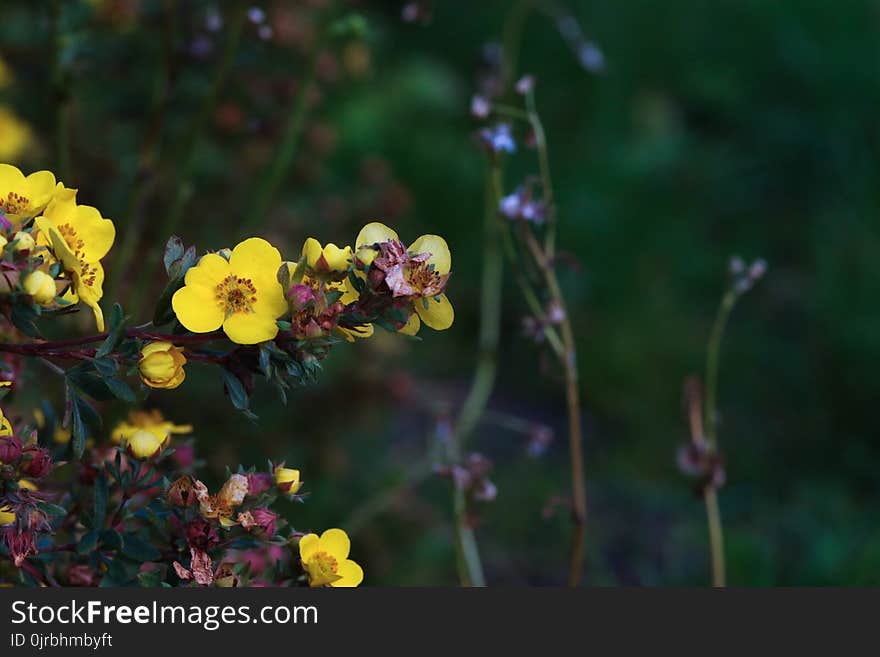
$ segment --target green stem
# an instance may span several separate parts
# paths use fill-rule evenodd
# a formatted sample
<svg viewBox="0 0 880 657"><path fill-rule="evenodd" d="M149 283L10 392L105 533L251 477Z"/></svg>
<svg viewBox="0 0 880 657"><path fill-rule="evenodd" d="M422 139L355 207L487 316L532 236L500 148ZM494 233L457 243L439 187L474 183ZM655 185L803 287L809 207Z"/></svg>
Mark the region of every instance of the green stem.
<svg viewBox="0 0 880 657"><path fill-rule="evenodd" d="M479 421L488 403L497 376L497 352L500 333L501 309L501 297L503 278L503 261L500 249L499 220L497 210L503 188L501 168L497 162L493 162L486 184L486 201L484 225L485 243L481 289L479 343L480 351L471 386L449 440L449 461L453 464L459 463L463 457L465 441ZM460 581L463 586L485 586L485 578L475 535L467 514L467 492L460 486L453 483L453 507L455 522L456 547Z"/></svg>
<svg viewBox="0 0 880 657"><path fill-rule="evenodd" d="M247 13L245 7L241 6L234 13L223 52L214 72L209 90L204 97L198 113L193 118L185 134L185 142L180 151L178 177L177 185L171 207L159 227L158 234L163 241L177 230L187 203L193 194L192 175L196 151L205 126L210 123L211 116L225 84L238 50ZM132 308L140 308L143 297L147 290L162 253L162 249L146 249L145 260L140 279L132 297L131 304Z"/></svg>
<svg viewBox="0 0 880 657"><path fill-rule="evenodd" d="M725 557L723 539L723 528L716 488L710 484L704 489L704 498L706 507L712 568L712 581L714 587L726 587L726 579Z"/></svg>
<svg viewBox="0 0 880 657"><path fill-rule="evenodd" d="M531 89L526 95L526 104L529 120L534 134L544 200L549 210L546 222L544 250L547 258L552 262L555 257L556 215L556 208L553 190L553 185L550 170L548 150L545 132L536 107L534 93Z"/></svg>
<svg viewBox="0 0 880 657"><path fill-rule="evenodd" d="M717 448L717 392L720 350L724 332L731 312L735 304L737 297L735 290L730 288L725 294L720 304L713 326L708 346L706 370L706 388L705 409L706 439L710 448Z"/></svg>
<svg viewBox="0 0 880 657"><path fill-rule="evenodd" d="M63 38L61 26L62 18L62 5L61 0L52 0L50 4L50 39L52 54L52 96L55 113L55 138L56 162L58 177L70 186L69 104L70 91L67 82L67 75L64 71L62 63L63 47Z"/></svg>

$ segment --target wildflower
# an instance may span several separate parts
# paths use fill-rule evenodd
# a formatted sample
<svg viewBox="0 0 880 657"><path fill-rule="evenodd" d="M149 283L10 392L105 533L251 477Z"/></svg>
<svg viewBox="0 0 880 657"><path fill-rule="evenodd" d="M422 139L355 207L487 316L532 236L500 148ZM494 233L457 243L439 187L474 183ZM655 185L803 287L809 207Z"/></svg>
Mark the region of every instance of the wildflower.
<svg viewBox="0 0 880 657"><path fill-rule="evenodd" d="M0 160L9 161L17 161L33 141L33 135L30 126L22 120L7 106L0 106L0 133L3 137L0 141Z"/></svg>
<svg viewBox="0 0 880 657"><path fill-rule="evenodd" d="M139 431L144 431L153 435L155 442L163 446L167 444L172 434L188 434L192 432L192 425L177 425L164 419L160 411L156 410L149 411L134 411L129 414L128 421L119 422L110 435L115 444L130 442ZM141 447L148 447L148 442L143 435L139 440Z"/></svg>
<svg viewBox="0 0 880 657"><path fill-rule="evenodd" d="M104 330L103 313L98 303L103 295L104 272L99 260L107 254L115 239L115 226L111 220L103 218L97 208L77 204L75 200L75 190L67 190L62 186L52 203L47 207L42 217L38 217L35 222L43 240L71 278L72 288L65 296L75 303L80 300L93 310L99 332Z"/></svg>
<svg viewBox="0 0 880 657"><path fill-rule="evenodd" d="M484 96L477 94L471 98L470 110L472 117L480 119L484 119L488 117L491 111L491 102Z"/></svg>
<svg viewBox="0 0 880 657"><path fill-rule="evenodd" d="M22 282L22 286L25 292L33 298L34 302L40 305L48 305L55 299L57 292L57 288L54 279L46 273L40 270L35 270L26 276Z"/></svg>
<svg viewBox="0 0 880 657"><path fill-rule="evenodd" d="M228 526L234 524L231 519L235 507L241 504L248 492L248 481L246 476L234 473L224 484L218 494L214 496L209 495L206 487L201 481L195 480L194 485L195 493L200 505L200 511L203 517L219 519L221 525Z"/></svg>
<svg viewBox="0 0 880 657"><path fill-rule="evenodd" d="M535 84L535 76L528 74L520 78L515 85L516 92L521 95L526 95L532 91L533 91Z"/></svg>
<svg viewBox="0 0 880 657"><path fill-rule="evenodd" d="M282 263L280 253L264 239L250 238L238 244L233 250L228 260L217 254L207 254L201 258L198 264L187 271L184 286L175 293L172 300L173 309L182 325L191 331L198 333L210 332L222 328L231 341L240 344L253 344L274 339L278 331L276 320L287 312L287 304L281 284L277 281L277 273Z"/></svg>
<svg viewBox="0 0 880 657"><path fill-rule="evenodd" d="M359 300L360 294L347 275L339 280L323 281L305 274L301 282L292 286L288 291L287 296L294 314L295 334L307 337L317 337L332 329L350 343L359 338L364 339L372 336L374 332L373 324L367 323L344 327L337 324L337 317L343 306L348 306ZM322 302L323 296L320 291L327 293L339 293L338 301L339 306L328 308ZM296 263L286 263L292 278L296 267ZM346 247L350 259L350 247Z"/></svg>
<svg viewBox="0 0 880 657"><path fill-rule="evenodd" d="M301 562L308 576L310 587L328 586L335 587L356 587L363 581L363 570L357 563L349 559L350 543L349 537L343 530L335 528L326 530L320 537L316 534L307 534L300 539L299 545Z"/></svg>
<svg viewBox="0 0 880 657"><path fill-rule="evenodd" d="M297 493L301 487L303 482L300 479L300 471L297 469L292 469L281 466L274 469L275 483L281 491L292 495Z"/></svg>
<svg viewBox="0 0 880 657"><path fill-rule="evenodd" d="M422 321L434 330L447 330L454 322L454 310L444 292L451 268L451 255L446 241L438 235L423 235L414 241L408 248L404 247L395 231L378 221L365 225L356 239L356 248L370 247L380 252L370 267L371 273L375 267L384 274L383 281L391 291L393 297L407 297L412 300L414 313L400 331L409 334L416 334Z"/></svg>
<svg viewBox="0 0 880 657"><path fill-rule="evenodd" d="M302 255L311 274L321 278L340 279L347 272L352 256L351 248L347 246L341 248L332 243L322 246L315 238L308 238L302 247Z"/></svg>
<svg viewBox="0 0 880 657"><path fill-rule="evenodd" d="M177 387L185 380L185 371L184 367L187 361L182 349L169 342L161 341L155 341L146 345L141 349L138 367L142 381L152 388L172 389Z"/></svg>
<svg viewBox="0 0 880 657"><path fill-rule="evenodd" d="M52 199L56 188L55 176L49 171L39 171L26 176L17 168L8 164L0 164L0 211L4 212L7 219L15 225L20 225L23 220L36 216L47 206Z"/></svg>

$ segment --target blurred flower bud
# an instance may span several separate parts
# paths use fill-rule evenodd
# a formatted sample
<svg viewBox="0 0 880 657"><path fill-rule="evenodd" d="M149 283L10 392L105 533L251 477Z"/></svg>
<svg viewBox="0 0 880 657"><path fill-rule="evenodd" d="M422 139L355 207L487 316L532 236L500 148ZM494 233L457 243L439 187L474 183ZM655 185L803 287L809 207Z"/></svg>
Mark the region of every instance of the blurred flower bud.
<svg viewBox="0 0 880 657"><path fill-rule="evenodd" d="M13 435L0 436L0 463L11 464L18 461L22 454L22 445L20 439Z"/></svg>
<svg viewBox="0 0 880 657"><path fill-rule="evenodd" d="M44 305L50 304L56 296L57 292L56 284L54 279L46 273L40 270L35 270L27 275L22 282L22 286L25 292L32 297L37 304Z"/></svg>
<svg viewBox="0 0 880 657"><path fill-rule="evenodd" d="M486 97L478 94L476 94L471 98L470 112L473 117L479 119L485 119L490 115L491 109L491 103Z"/></svg>
<svg viewBox="0 0 880 657"><path fill-rule="evenodd" d="M139 373L143 382L152 388L171 389L178 387L185 380L185 371L184 367L187 361L182 348L176 346L169 342L161 341L147 343L141 350L138 366Z"/></svg>
<svg viewBox="0 0 880 657"><path fill-rule="evenodd" d="M248 483L248 494L252 496L257 496L271 489L274 482L272 475L265 473L251 473L247 475Z"/></svg>
<svg viewBox="0 0 880 657"><path fill-rule="evenodd" d="M130 454L136 458L141 459L148 459L157 455L163 447L163 443L153 432L140 429L128 438L127 447Z"/></svg>
<svg viewBox="0 0 880 657"><path fill-rule="evenodd" d="M533 75L527 74L518 80L515 86L516 92L521 95L525 95L529 93L534 89L535 79Z"/></svg>
<svg viewBox="0 0 880 657"><path fill-rule="evenodd" d="M21 471L26 475L35 479L39 479L47 475L51 469L52 459L47 449L38 447L28 447L22 451L21 460L22 458Z"/></svg>
<svg viewBox="0 0 880 657"><path fill-rule="evenodd" d="M512 135L511 126L507 123L499 123L494 126L484 128L477 132L478 140L491 152L496 154L504 152L509 153L513 153L516 149L516 145Z"/></svg>

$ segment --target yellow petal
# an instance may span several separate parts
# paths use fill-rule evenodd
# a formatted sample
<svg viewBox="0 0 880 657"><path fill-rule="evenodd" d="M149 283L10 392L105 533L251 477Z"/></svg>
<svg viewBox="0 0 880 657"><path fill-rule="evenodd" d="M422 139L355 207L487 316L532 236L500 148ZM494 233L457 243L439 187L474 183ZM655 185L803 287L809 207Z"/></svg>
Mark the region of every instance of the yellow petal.
<svg viewBox="0 0 880 657"><path fill-rule="evenodd" d="M432 297L428 297L421 299L416 299L414 303L416 312L421 319L426 325L435 330L445 330L452 326L454 319L454 311L452 306L445 294L438 296L439 301Z"/></svg>
<svg viewBox="0 0 880 657"><path fill-rule="evenodd" d="M340 561L347 559L350 549L350 541L345 531L336 528L326 530L321 536L320 543L320 549Z"/></svg>
<svg viewBox="0 0 880 657"><path fill-rule="evenodd" d="M172 307L180 323L188 330L197 333L206 333L219 329L224 322L224 311L217 302L214 290L202 285L187 285L176 291L172 299ZM186 277L189 278L189 271Z"/></svg>
<svg viewBox="0 0 880 657"><path fill-rule="evenodd" d="M431 257L427 261L428 264L434 265L436 271L443 275L448 274L451 270L451 254L446 241L442 236L430 235L422 235L409 246L408 251L412 254L417 254L430 253Z"/></svg>
<svg viewBox="0 0 880 657"><path fill-rule="evenodd" d="M311 267L315 266L322 253L322 248L320 243L317 239L309 237L305 242L302 248L301 256L306 259L306 263Z"/></svg>
<svg viewBox="0 0 880 657"><path fill-rule="evenodd" d="M86 262L96 262L105 256L114 242L116 233L114 224L111 220L103 218L96 208L89 206L77 206L75 212L68 222L75 230L77 238L81 239L83 244L80 258Z"/></svg>
<svg viewBox="0 0 880 657"><path fill-rule="evenodd" d="M263 342L274 339L279 330L274 316L257 313L246 313L238 312L230 315L223 323L223 330L233 343L248 345Z"/></svg>
<svg viewBox="0 0 880 657"><path fill-rule="evenodd" d="M311 533L302 537L299 542L300 555L301 561L308 562L313 555L318 551L320 540L317 534Z"/></svg>
<svg viewBox="0 0 880 657"><path fill-rule="evenodd" d="M386 225L379 222L372 222L364 226L359 233L356 240L356 250L364 246L370 246L374 244L381 243L392 240L399 240L397 233Z"/></svg>
<svg viewBox="0 0 880 657"><path fill-rule="evenodd" d="M336 574L341 578L329 584L332 587L356 587L363 581L364 575L361 566L352 560L347 559L339 564Z"/></svg>
<svg viewBox="0 0 880 657"><path fill-rule="evenodd" d="M209 288L213 291L216 287L229 273L229 263L221 256L213 253L209 253L201 257L197 265L188 269L185 278L185 285L204 286Z"/></svg>
<svg viewBox="0 0 880 657"><path fill-rule="evenodd" d="M414 312L409 318L406 324L402 327L398 329L398 332L406 335L415 336L419 331L421 323L418 314Z"/></svg>
<svg viewBox="0 0 880 657"><path fill-rule="evenodd" d="M44 170L30 174L26 178L30 202L30 207L32 212L38 212L47 206L52 199L56 188L56 180L54 174L49 171Z"/></svg>

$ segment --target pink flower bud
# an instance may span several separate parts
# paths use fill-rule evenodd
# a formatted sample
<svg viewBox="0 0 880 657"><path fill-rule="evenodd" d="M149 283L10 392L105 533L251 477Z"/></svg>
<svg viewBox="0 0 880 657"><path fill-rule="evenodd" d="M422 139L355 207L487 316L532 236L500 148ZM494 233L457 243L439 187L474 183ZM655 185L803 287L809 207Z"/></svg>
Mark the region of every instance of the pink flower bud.
<svg viewBox="0 0 880 657"><path fill-rule="evenodd" d="M22 446L20 440L14 436L10 435L8 436L0 436L0 463L10 464L18 461L22 454Z"/></svg>
<svg viewBox="0 0 880 657"><path fill-rule="evenodd" d="M288 298L291 303L292 309L297 312L302 310L310 304L314 304L317 300L317 296L314 291L310 286L302 284L298 284L291 287L288 292Z"/></svg>
<svg viewBox="0 0 880 657"><path fill-rule="evenodd" d="M39 479L46 476L51 471L52 459L47 449L38 447L30 447L22 451L22 472L26 475L32 478Z"/></svg>
<svg viewBox="0 0 880 657"><path fill-rule="evenodd" d="M252 473L247 475L248 481L248 494L252 496L257 496L273 488L274 482L272 475L268 473Z"/></svg>

